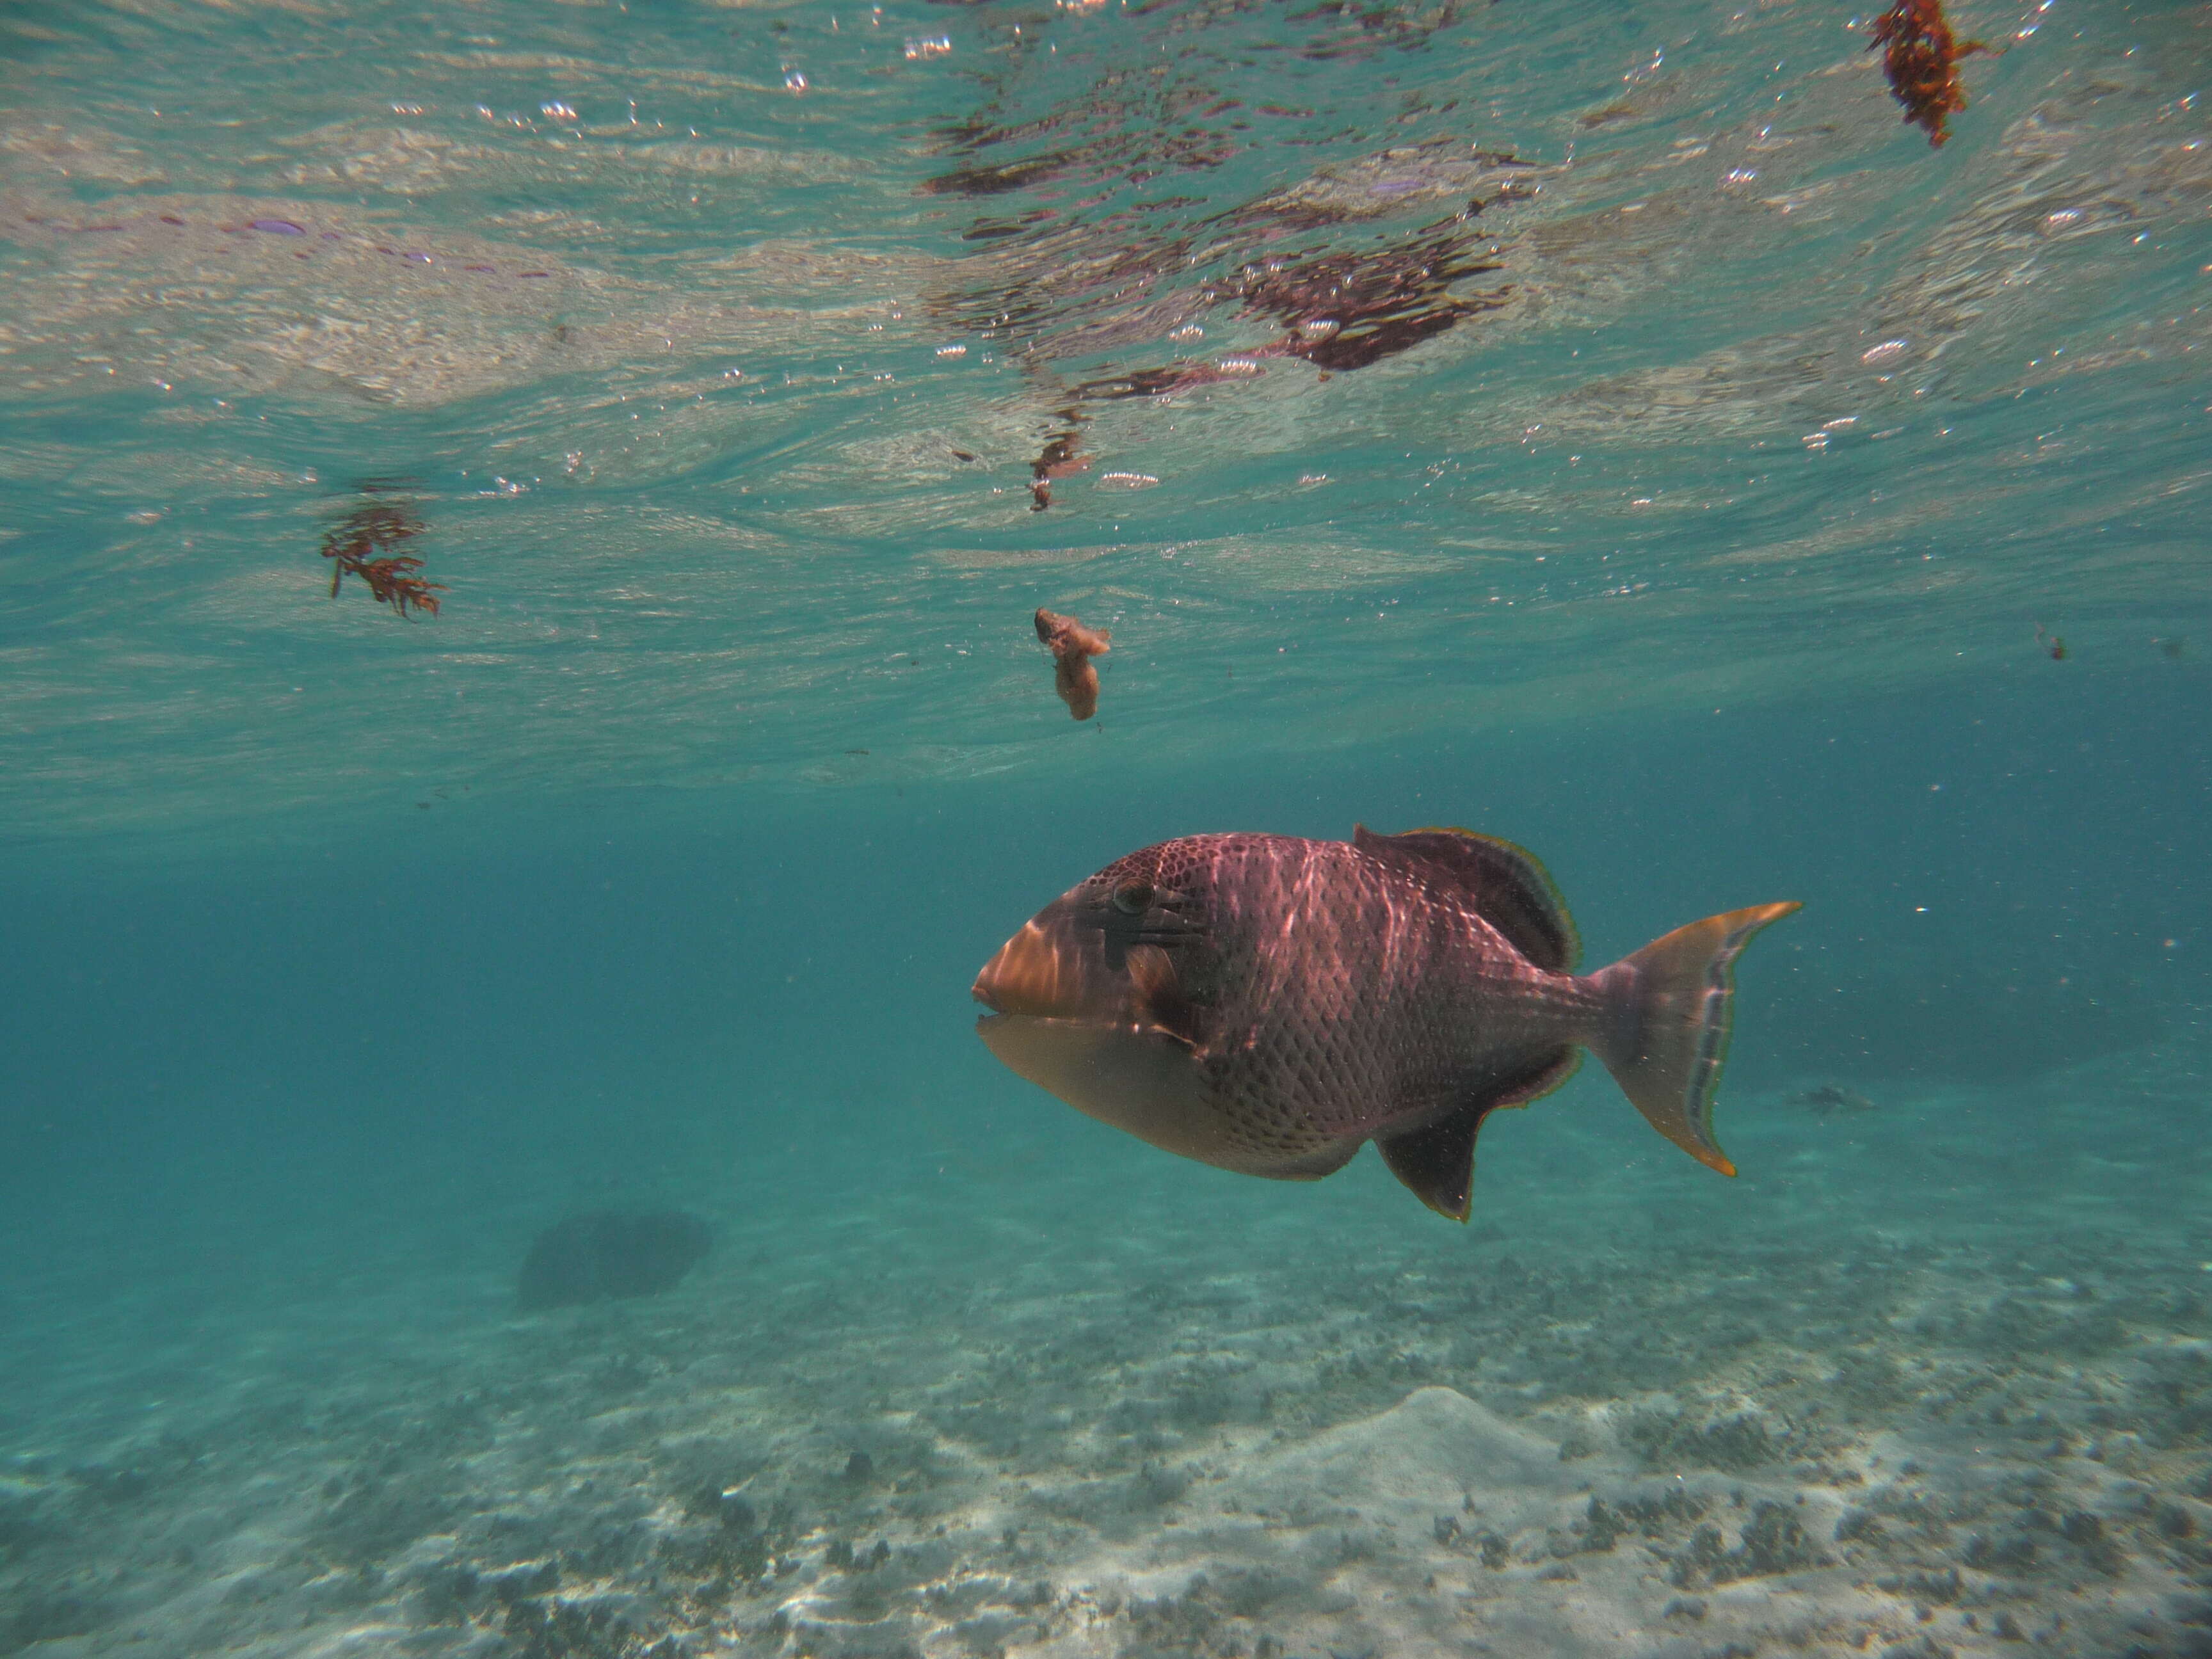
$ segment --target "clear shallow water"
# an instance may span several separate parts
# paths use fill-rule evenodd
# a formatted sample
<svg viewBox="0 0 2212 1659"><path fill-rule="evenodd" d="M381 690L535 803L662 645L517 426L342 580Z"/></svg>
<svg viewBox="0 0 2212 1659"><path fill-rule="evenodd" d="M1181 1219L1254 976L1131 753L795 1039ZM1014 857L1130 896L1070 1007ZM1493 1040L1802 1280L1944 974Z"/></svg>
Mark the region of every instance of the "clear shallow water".
<svg viewBox="0 0 2212 1659"><path fill-rule="evenodd" d="M1940 152L1899 123L1849 15L1815 9L672 9L15 11L0 63L0 629L7 1076L0 1105L0 1650L867 1655L1832 1651L2198 1652L2212 1520L2203 1158L2205 228L2204 15L2060 6L1961 12L1972 102ZM1512 836L1547 859L1598 962L1729 905L1806 900L1749 957L1719 1133L1745 1175L1718 1182L1650 1136L1600 1074L1486 1129L1468 1230L1420 1211L1370 1158L1311 1188L1236 1179L1116 1138L1000 1071L969 1032L975 968L1037 905L1123 850L1224 827L1325 836L1443 821ZM665 1297L516 1319L514 1274L538 1228L605 1204L683 1206L717 1229L708 1261ZM403 623L317 554L375 480L417 514L439 615ZM1040 603L1115 629L1098 722L1069 721L1027 623Z"/></svg>

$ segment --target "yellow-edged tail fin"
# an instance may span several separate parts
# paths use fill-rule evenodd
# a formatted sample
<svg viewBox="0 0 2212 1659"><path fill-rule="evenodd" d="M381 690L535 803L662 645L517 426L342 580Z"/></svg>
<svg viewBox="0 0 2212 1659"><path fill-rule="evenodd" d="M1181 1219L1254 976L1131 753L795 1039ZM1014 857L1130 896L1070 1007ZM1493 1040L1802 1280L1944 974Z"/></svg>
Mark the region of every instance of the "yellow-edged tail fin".
<svg viewBox="0 0 2212 1659"><path fill-rule="evenodd" d="M1752 937L1764 927L1802 908L1796 902L1751 907L1710 917L1675 930L1589 978L1606 1000L1601 1026L1588 1041L1623 1091L1653 1127L1702 1164L1731 1177L1737 1170L1711 1136L1710 1118L1732 1026L1733 964Z"/></svg>

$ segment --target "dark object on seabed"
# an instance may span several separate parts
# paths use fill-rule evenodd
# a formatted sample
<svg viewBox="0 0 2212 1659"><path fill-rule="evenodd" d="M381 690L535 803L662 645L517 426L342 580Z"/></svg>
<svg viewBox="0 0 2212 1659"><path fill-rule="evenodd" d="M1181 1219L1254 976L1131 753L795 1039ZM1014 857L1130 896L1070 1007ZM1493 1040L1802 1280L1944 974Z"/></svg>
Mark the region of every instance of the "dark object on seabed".
<svg viewBox="0 0 2212 1659"><path fill-rule="evenodd" d="M599 1211L568 1218L543 1231L533 1242L519 1278L517 1303L520 1311L531 1312L609 1299L654 1294L674 1287L708 1251L712 1236L705 1222L680 1212Z"/></svg>
<svg viewBox="0 0 2212 1659"><path fill-rule="evenodd" d="M1947 117L1966 108L1967 101L1955 64L1958 58L1989 49L1978 40L1955 41L1938 0L1899 0L1874 23L1869 49L1884 51L1884 72L1893 96L1904 106L1905 121L1919 125L1928 133L1931 147L1939 147L1948 140Z"/></svg>
<svg viewBox="0 0 2212 1659"><path fill-rule="evenodd" d="M1790 1103L1804 1107L1817 1115L1825 1115L1838 1112L1858 1113L1875 1109L1875 1103L1864 1096L1831 1082L1805 1090L1791 1097Z"/></svg>

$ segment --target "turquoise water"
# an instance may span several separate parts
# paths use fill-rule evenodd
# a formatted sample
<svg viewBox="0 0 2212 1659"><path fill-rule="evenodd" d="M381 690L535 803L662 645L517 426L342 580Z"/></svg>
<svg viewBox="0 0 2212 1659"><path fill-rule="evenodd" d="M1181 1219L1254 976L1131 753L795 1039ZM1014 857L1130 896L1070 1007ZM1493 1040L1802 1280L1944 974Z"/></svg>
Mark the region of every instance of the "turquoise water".
<svg viewBox="0 0 2212 1659"><path fill-rule="evenodd" d="M18 5L0 22L0 1653L893 1657L2212 1653L2212 1155L2206 1152L2208 690L2208 15L2199 6L1961 5L1968 105L1940 149L1897 118L1857 14L1816 6ZM1334 836L1443 822L1511 837L1546 860L1597 964L1717 909L1802 900L1746 957L1717 1130L1742 1175L1722 1180L1654 1137L1600 1070L1485 1128L1467 1228L1422 1210L1370 1154L1319 1184L1264 1182L1179 1160L1085 1119L1000 1066L971 1032L975 971L1027 915L1122 852L1207 830ZM605 1209L684 1211L713 1231L706 1259L661 1294L519 1312L517 1273L543 1229ZM1040 605L1113 630L1097 720L1072 721L1030 623ZM421 558L436 614L402 617L323 552Z"/></svg>

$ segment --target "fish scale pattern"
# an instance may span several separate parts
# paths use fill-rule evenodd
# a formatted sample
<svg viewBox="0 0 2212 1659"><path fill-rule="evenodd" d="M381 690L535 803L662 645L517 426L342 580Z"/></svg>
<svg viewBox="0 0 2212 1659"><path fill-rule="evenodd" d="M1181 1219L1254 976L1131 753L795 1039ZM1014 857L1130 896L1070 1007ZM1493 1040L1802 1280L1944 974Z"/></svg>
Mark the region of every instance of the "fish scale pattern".
<svg viewBox="0 0 2212 1659"><path fill-rule="evenodd" d="M1415 1123L1469 1098L1486 1078L1526 1064L1525 1043L1509 1040L1530 1022L1496 1017L1517 1002L1540 1024L1549 981L1474 911L1470 899L1422 883L1414 873L1344 842L1227 834L1186 838L1132 854L1092 878L1111 887L1133 880L1148 882L1206 925L1211 976L1220 988L1203 1057L1212 1102L1255 1170L1317 1175L1340 1165L1366 1138L1395 1124Z"/></svg>

